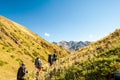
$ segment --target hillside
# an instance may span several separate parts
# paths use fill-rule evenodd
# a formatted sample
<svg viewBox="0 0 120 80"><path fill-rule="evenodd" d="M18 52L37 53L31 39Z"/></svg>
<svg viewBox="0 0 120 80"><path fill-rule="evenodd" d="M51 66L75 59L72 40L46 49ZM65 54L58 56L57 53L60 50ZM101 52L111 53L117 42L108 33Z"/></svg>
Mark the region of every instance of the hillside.
<svg viewBox="0 0 120 80"><path fill-rule="evenodd" d="M67 68L62 71L60 75L57 74L60 72L55 73L58 75L56 75L58 79L63 80L70 80L68 79L77 80L115 80L114 77L114 76L118 74L120 75L120 47L116 48L109 50L91 58L88 58L86 61L85 59L81 57L82 58L78 60L80 61L77 61L75 60L72 65L73 66L70 66L67 70ZM85 60L82 60L83 59Z"/></svg>
<svg viewBox="0 0 120 80"><path fill-rule="evenodd" d="M12 21L2 16L0 16L0 56L1 54L0 59L0 80L15 80L16 78L16 76L17 70L22 61L24 61L29 71L31 71L36 68L34 68L34 60L38 55L43 60L43 64L45 64L47 60L48 56L48 54L54 53L54 50L56 50L59 57L62 57L68 55L68 52L62 48L56 45L50 43L40 37L36 34L31 31L23 26L18 24L18 23Z"/></svg>
<svg viewBox="0 0 120 80"><path fill-rule="evenodd" d="M70 42L65 41L62 41L58 42L53 42L53 43L58 45L59 46L63 47L64 48L70 52L72 51L72 52L77 50L85 46L87 46L92 42L87 41L83 42L84 41L68 41Z"/></svg>
<svg viewBox="0 0 120 80"><path fill-rule="evenodd" d="M76 54L70 54L72 55L68 57L63 61L66 61L63 66L65 67L63 68L60 75L58 74L59 72L60 71L56 72L57 75L55 75L57 79L64 80L71 80L69 79L74 80L110 80L115 77L113 76L118 73L119 71L120 73L120 29L116 29L115 32L114 32L102 39L90 44L90 45L80 49L79 50Z"/></svg>
<svg viewBox="0 0 120 80"><path fill-rule="evenodd" d="M22 61L24 61L29 71L29 75L27 76L31 79L28 80L33 80L32 76L34 75L34 69L35 71L34 64L34 59L38 56L40 56L43 62L43 66L46 65L48 56L48 54L50 54L54 52L54 50L56 50L59 57L58 61L57 62L57 67L56 65L57 70L54 74L52 79L55 80L101 80L109 80L112 78L116 71L120 71L120 29L116 29L115 32L114 32L107 36L102 39L95 42L90 43L89 45L79 49L75 54L72 54L68 55L69 53L61 47L58 46L50 43L40 37L39 36L28 29L4 17L0 16L0 56L0 72L1 72L0 76L0 80L16 80L16 76L17 70ZM48 66L42 71L45 71L47 74ZM44 75L42 76L45 78L46 78Z"/></svg>

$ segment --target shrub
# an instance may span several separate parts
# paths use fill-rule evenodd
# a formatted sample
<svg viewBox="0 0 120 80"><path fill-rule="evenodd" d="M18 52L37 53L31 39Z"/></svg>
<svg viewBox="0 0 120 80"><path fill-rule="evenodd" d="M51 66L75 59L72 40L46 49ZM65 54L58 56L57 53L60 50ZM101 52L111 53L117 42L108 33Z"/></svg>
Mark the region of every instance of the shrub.
<svg viewBox="0 0 120 80"><path fill-rule="evenodd" d="M16 61L19 62L19 66L20 65L24 62L19 58L17 58Z"/></svg>
<svg viewBox="0 0 120 80"><path fill-rule="evenodd" d="M0 66L4 66L5 64L9 64L7 62L0 60Z"/></svg>
<svg viewBox="0 0 120 80"><path fill-rule="evenodd" d="M40 53L34 52L32 53L34 57L37 57L39 54Z"/></svg>
<svg viewBox="0 0 120 80"><path fill-rule="evenodd" d="M15 58L15 56L13 55L9 56L12 58Z"/></svg>

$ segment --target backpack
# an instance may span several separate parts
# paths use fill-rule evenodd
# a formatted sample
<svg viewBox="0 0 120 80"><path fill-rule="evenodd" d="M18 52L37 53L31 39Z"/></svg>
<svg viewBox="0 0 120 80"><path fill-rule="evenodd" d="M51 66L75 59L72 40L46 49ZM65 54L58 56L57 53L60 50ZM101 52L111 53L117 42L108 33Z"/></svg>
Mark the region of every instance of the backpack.
<svg viewBox="0 0 120 80"><path fill-rule="evenodd" d="M37 67L41 67L42 66L42 62L41 62L40 58L36 58L35 63L36 68Z"/></svg>
<svg viewBox="0 0 120 80"><path fill-rule="evenodd" d="M28 72L25 66L21 66L18 70L17 77L17 79L24 79L26 73L28 73Z"/></svg>
<svg viewBox="0 0 120 80"><path fill-rule="evenodd" d="M57 56L54 52L53 57L53 61L56 61L57 60Z"/></svg>
<svg viewBox="0 0 120 80"><path fill-rule="evenodd" d="M48 57L48 64L49 62L51 67L53 63L53 57L54 56L50 55Z"/></svg>
<svg viewBox="0 0 120 80"><path fill-rule="evenodd" d="M49 64L50 63L54 60L53 59L52 55L49 55L48 60Z"/></svg>

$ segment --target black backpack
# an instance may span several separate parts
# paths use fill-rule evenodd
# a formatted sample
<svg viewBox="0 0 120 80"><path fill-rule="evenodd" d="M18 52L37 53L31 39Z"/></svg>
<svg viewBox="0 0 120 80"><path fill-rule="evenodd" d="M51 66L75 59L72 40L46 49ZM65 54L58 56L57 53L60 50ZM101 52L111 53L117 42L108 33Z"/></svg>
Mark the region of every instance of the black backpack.
<svg viewBox="0 0 120 80"><path fill-rule="evenodd" d="M21 79L23 79L26 73L28 73L28 72L25 66L23 65L18 69L17 78L18 80Z"/></svg>
<svg viewBox="0 0 120 80"><path fill-rule="evenodd" d="M53 57L53 61L56 61L57 60L57 56L54 52Z"/></svg>
<svg viewBox="0 0 120 80"><path fill-rule="evenodd" d="M53 62L53 56L50 54L48 57L48 62L51 63Z"/></svg>

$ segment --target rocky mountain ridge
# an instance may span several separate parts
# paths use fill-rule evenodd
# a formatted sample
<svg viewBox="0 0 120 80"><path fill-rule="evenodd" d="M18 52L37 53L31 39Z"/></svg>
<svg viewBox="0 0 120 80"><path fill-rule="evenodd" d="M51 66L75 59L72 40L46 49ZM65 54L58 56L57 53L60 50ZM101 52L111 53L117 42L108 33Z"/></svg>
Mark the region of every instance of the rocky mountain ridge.
<svg viewBox="0 0 120 80"><path fill-rule="evenodd" d="M65 41L62 41L58 42L53 42L54 44L58 44L57 45L62 47L69 51L75 51L85 46L87 46L92 42L88 41L84 41L86 42L80 41L68 41L70 42Z"/></svg>

